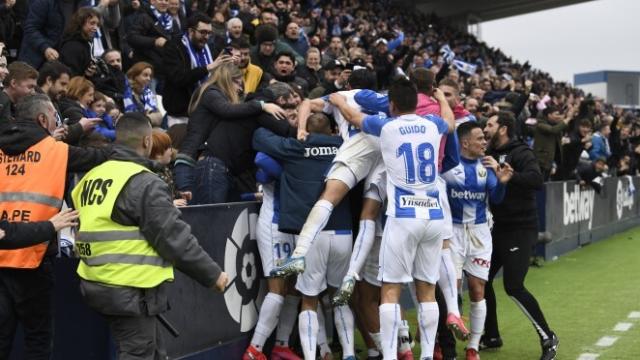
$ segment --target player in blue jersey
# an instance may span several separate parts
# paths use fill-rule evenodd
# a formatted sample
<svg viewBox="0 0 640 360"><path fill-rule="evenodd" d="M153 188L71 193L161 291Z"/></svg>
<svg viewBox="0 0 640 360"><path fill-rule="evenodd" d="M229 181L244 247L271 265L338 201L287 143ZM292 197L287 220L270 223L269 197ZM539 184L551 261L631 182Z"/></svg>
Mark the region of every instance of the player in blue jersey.
<svg viewBox="0 0 640 360"><path fill-rule="evenodd" d="M447 184L447 190L453 223L453 237L451 241L451 249L458 279L462 279L462 270L467 276L469 286L471 334L466 352L466 360L479 360L479 344L483 331L487 308L484 298L484 286L488 279L492 248L491 234L487 220L488 210L488 201L495 203L501 202L505 193L505 183L511 179L514 171L508 163L498 166L497 160L485 155L487 143L481 126L475 122L466 122L459 125L457 132L460 143L460 164L442 175Z"/></svg>
<svg viewBox="0 0 640 360"><path fill-rule="evenodd" d="M330 100L348 120L366 133L379 137L381 152L387 173L387 191L388 197L387 216L380 253L380 269L378 278L382 283L380 312L381 342L384 359L396 359L397 333L400 322L400 312L399 299L403 283L415 281L419 305L418 315L421 332L421 359L432 359L439 311L435 298L435 284L438 279L442 241L440 233L443 221L443 217L436 180L438 174L437 165L437 154L442 134L454 131L454 121L446 122L438 116L416 116L417 93L415 85L405 78L394 81L389 90L389 106L392 117L381 115L366 115L349 106L341 94L332 94Z"/></svg>

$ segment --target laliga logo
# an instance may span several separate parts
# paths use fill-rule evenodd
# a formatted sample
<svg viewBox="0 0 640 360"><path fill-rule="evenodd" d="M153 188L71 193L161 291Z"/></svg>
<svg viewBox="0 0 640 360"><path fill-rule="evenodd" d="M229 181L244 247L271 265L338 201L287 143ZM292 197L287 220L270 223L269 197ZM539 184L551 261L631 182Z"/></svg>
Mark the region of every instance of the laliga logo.
<svg viewBox="0 0 640 360"><path fill-rule="evenodd" d="M229 277L229 284L224 294L225 301L229 314L240 326L240 332L247 332L252 330L258 319L259 304L255 300L261 299L265 291L264 283L260 282L258 273L260 266L256 262L257 245L255 232L257 217L257 213L249 213L248 209L244 209L237 218L230 238L227 238L225 249L224 268Z"/></svg>
<svg viewBox="0 0 640 360"><path fill-rule="evenodd" d="M633 195L635 191L633 188L632 181L631 177L626 177L628 182L625 185L620 178L617 183L616 200L616 206L618 221L622 218L624 208L627 207L630 211L633 206Z"/></svg>

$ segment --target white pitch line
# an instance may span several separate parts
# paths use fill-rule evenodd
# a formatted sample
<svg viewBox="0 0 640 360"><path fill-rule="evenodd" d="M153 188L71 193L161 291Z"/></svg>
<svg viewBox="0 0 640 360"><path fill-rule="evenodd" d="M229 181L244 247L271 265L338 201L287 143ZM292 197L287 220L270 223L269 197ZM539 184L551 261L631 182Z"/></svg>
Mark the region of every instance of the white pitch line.
<svg viewBox="0 0 640 360"><path fill-rule="evenodd" d="M599 354L587 353L583 353L576 359L579 360L595 360L600 356Z"/></svg>
<svg viewBox="0 0 640 360"><path fill-rule="evenodd" d="M613 345L618 339L618 337L616 336L603 336L603 337L599 339L595 345L599 347L609 347Z"/></svg>
<svg viewBox="0 0 640 360"><path fill-rule="evenodd" d="M640 319L640 311L633 311L629 313L628 318L631 319Z"/></svg>
<svg viewBox="0 0 640 360"><path fill-rule="evenodd" d="M613 330L613 331L624 332L628 331L632 326L634 324L625 322L619 322L621 323L617 323Z"/></svg>

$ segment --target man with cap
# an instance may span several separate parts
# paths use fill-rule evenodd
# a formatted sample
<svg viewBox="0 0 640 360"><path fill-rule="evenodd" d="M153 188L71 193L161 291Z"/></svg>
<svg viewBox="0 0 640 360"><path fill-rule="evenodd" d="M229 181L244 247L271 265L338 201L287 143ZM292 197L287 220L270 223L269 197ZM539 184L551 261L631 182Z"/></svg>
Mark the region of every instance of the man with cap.
<svg viewBox="0 0 640 360"><path fill-rule="evenodd" d="M393 73L393 63L394 59L393 55L389 53L388 46L388 41L383 38L379 38L375 43L375 50L373 56L373 64L377 75L378 87L382 89L387 88L392 77Z"/></svg>
<svg viewBox="0 0 640 360"><path fill-rule="evenodd" d="M329 61L323 68L324 70L324 79L321 84L310 92L309 97L311 99L330 94L337 91L346 90L346 86L353 67L349 69L338 59Z"/></svg>
<svg viewBox="0 0 640 360"><path fill-rule="evenodd" d="M299 55L287 44L278 40L278 30L274 25L268 24L262 24L255 29L255 36L257 45L251 49L251 62L259 67L266 72L270 71L272 65L275 60L275 55L282 52L288 52L293 53L297 64L304 64L304 58Z"/></svg>

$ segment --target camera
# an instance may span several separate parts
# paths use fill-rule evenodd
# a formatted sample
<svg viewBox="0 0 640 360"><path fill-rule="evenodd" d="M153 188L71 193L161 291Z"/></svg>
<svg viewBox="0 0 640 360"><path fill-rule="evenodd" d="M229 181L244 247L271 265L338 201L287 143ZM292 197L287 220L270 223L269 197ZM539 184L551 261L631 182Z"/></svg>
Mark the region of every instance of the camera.
<svg viewBox="0 0 640 360"><path fill-rule="evenodd" d="M107 64L103 59L99 58L92 58L90 64L95 66L96 70L95 78L96 77L103 78L109 76L111 72Z"/></svg>

